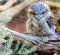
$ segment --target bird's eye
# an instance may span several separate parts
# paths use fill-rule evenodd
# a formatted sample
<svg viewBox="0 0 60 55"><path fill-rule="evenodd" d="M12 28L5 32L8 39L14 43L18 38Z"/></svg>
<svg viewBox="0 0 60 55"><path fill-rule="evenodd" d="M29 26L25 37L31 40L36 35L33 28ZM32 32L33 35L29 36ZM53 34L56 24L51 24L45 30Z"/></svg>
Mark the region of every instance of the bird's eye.
<svg viewBox="0 0 60 55"><path fill-rule="evenodd" d="M30 14L35 15L37 14L34 12L30 12Z"/></svg>
<svg viewBox="0 0 60 55"><path fill-rule="evenodd" d="M44 9L41 13L42 14L44 14L49 11L46 9Z"/></svg>
<svg viewBox="0 0 60 55"><path fill-rule="evenodd" d="M45 14L47 12L44 11L40 14Z"/></svg>

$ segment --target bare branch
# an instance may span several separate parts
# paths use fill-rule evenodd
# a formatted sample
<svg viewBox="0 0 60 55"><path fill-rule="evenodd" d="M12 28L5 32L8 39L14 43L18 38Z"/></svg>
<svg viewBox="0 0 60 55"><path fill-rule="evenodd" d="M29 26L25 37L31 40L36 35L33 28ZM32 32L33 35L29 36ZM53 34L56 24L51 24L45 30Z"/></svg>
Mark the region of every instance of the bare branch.
<svg viewBox="0 0 60 55"><path fill-rule="evenodd" d="M0 12L1 12L11 7L12 7L13 4L17 2L17 0L11 0L7 1L4 5L0 5Z"/></svg>
<svg viewBox="0 0 60 55"><path fill-rule="evenodd" d="M58 8L60 8L60 4L58 2L48 1L43 1L51 7Z"/></svg>

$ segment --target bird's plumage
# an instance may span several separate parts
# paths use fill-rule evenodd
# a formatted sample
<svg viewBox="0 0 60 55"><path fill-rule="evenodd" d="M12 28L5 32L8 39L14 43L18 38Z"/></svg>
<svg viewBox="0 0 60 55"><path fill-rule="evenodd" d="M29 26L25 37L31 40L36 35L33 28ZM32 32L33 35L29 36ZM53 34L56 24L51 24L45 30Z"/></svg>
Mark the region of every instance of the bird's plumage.
<svg viewBox="0 0 60 55"><path fill-rule="evenodd" d="M28 33L36 35L48 35L56 33L55 32L53 21L53 18L54 16L51 11L48 5L42 2L38 2L33 4L29 7L28 12L28 19L26 23L26 29Z"/></svg>

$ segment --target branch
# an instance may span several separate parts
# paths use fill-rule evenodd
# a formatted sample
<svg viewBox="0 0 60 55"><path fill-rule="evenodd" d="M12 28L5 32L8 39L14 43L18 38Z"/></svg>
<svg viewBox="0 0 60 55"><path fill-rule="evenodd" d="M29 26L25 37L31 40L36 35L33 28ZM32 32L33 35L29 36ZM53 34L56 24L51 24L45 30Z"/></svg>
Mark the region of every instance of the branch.
<svg viewBox="0 0 60 55"><path fill-rule="evenodd" d="M11 6L17 2L17 0L8 0L4 5L0 5L0 12L1 12L11 7L13 7Z"/></svg>
<svg viewBox="0 0 60 55"><path fill-rule="evenodd" d="M39 49L37 49L41 51L45 51L49 50L49 51L53 49L56 50L60 50L59 45L60 47L60 37L56 38L54 36L53 40L51 40L52 36L50 37L49 38L48 42L44 42L43 39L44 39L44 36L37 36L29 35L17 32L7 28L8 27L4 27L4 30L10 30L11 33L15 35L15 41L20 40L24 41L26 38L26 37L30 36L31 37L30 42L31 42L30 46L33 45L31 46L37 45L38 46L40 41L43 41L43 42L43 44L39 46ZM36 44L36 42L37 42L37 43Z"/></svg>
<svg viewBox="0 0 60 55"><path fill-rule="evenodd" d="M20 13L21 11L22 10L33 3L37 2L39 0L25 0L25 1L21 3L18 5L17 5L14 7L8 10L9 11L9 15L11 15L13 17Z"/></svg>
<svg viewBox="0 0 60 55"><path fill-rule="evenodd" d="M51 1L43 1L51 7L58 8L60 8L60 3Z"/></svg>
<svg viewBox="0 0 60 55"><path fill-rule="evenodd" d="M25 0L25 1L9 9L5 11L0 13L0 22L3 23L1 22L6 22L6 20L10 19L8 18L13 18L14 17L22 11L20 10L22 10L33 3L37 1L38 0Z"/></svg>

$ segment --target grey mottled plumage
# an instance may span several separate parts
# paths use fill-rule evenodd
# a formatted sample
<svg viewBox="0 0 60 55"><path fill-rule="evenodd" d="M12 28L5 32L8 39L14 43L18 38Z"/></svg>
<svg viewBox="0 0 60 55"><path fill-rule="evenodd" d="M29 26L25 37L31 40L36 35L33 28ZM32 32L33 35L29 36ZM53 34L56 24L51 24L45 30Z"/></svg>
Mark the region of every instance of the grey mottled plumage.
<svg viewBox="0 0 60 55"><path fill-rule="evenodd" d="M55 27L53 21L54 16L50 9L48 5L42 2L38 2L33 4L29 7L28 12L28 19L26 23L26 29L28 33L36 35L51 35L55 34Z"/></svg>

